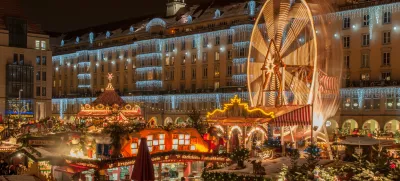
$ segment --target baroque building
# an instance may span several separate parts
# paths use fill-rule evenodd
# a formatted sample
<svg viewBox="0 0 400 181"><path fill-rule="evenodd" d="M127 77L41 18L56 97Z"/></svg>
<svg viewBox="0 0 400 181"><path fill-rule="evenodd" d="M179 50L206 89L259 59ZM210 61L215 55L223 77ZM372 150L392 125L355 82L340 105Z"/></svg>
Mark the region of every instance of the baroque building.
<svg viewBox="0 0 400 181"><path fill-rule="evenodd" d="M167 12L165 16L136 19L68 33L55 39L59 45L54 47L53 66L53 115L72 121L82 105L91 102L105 87L108 73L114 73L113 84L125 101L139 103L143 109L146 120L153 119L159 124L188 121L188 115L195 109L204 114L208 111L219 108L236 94L245 101L248 99L246 65L252 28L261 3L255 1L239 2L219 2L189 6L182 0L173 0L167 2ZM337 32L331 36L342 42L343 58L343 83L341 91L342 101L340 111L328 123L331 131L338 127L353 129L357 127L372 130L379 129L391 131L399 130L399 117L396 112L400 109L400 95L397 81L400 77L396 72L399 66L395 58L399 56L395 49L400 40L397 35L399 30L400 3L396 1L349 1L339 0L334 3L335 11L314 19L322 18L330 22Z"/></svg>

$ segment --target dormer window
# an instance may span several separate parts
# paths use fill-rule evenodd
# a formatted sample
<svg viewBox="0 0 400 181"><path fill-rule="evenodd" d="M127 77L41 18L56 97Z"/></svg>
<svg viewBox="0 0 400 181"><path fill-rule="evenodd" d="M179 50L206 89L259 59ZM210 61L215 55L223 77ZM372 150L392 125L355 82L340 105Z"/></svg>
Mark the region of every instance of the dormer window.
<svg viewBox="0 0 400 181"><path fill-rule="evenodd" d="M221 13L219 9L218 8L215 12L214 18L219 18L221 15Z"/></svg>

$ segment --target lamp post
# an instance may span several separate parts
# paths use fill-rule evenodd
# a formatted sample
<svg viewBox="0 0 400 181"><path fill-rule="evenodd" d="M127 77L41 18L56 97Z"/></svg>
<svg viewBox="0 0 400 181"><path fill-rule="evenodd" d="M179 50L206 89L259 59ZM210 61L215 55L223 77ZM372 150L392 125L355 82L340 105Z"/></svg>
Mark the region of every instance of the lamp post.
<svg viewBox="0 0 400 181"><path fill-rule="evenodd" d="M23 91L23 89L20 89L19 92L19 104L18 117L20 122L21 116L21 107L22 109L21 100L21 95Z"/></svg>

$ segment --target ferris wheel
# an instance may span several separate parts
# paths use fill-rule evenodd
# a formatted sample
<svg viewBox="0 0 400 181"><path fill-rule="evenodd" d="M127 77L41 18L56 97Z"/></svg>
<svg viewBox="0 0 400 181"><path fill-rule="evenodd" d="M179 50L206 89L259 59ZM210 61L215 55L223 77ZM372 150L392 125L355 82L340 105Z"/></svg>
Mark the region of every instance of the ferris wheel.
<svg viewBox="0 0 400 181"><path fill-rule="evenodd" d="M251 106L279 107L289 105L302 105L311 104L313 97L317 76L317 39L312 14L306 0L267 0L261 9L253 28L250 43L247 68L247 74L249 95Z"/></svg>

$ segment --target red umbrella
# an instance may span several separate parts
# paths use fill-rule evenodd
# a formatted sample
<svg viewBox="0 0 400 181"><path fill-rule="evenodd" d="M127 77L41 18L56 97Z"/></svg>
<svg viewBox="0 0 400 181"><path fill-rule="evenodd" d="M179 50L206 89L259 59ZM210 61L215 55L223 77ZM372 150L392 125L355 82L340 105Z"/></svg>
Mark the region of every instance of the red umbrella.
<svg viewBox="0 0 400 181"><path fill-rule="evenodd" d="M147 144L147 139L145 138L141 138L138 152L132 173L131 179L135 180L136 181L154 181L155 179L154 173L154 169L153 165Z"/></svg>

